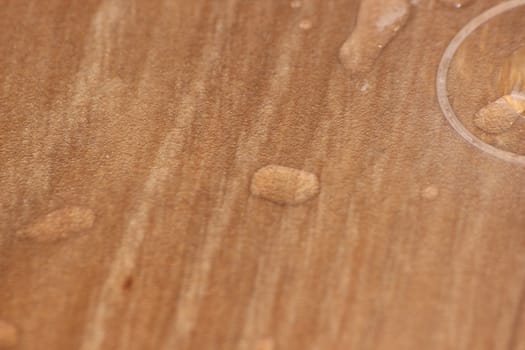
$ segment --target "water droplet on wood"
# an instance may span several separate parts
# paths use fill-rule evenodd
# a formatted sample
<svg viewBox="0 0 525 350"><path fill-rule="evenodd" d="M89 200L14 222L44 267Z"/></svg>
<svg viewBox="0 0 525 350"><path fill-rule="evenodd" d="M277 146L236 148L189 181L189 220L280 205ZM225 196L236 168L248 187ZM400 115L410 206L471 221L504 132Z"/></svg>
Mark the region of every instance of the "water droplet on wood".
<svg viewBox="0 0 525 350"><path fill-rule="evenodd" d="M76 206L72 206L59 209L38 218L32 223L21 229L16 232L16 237L23 238L33 239L40 242L50 242L65 238L71 235L91 228L95 220L95 216L92 210L88 208Z"/></svg>
<svg viewBox="0 0 525 350"><path fill-rule="evenodd" d="M474 118L474 124L479 128L488 133L499 134L511 128L512 126L521 115L520 115L525 109L525 94L517 93L512 93L512 94L504 96L482 108L481 110L477 112Z"/></svg>
<svg viewBox="0 0 525 350"><path fill-rule="evenodd" d="M431 185L425 188L421 191L421 195L424 199L429 200L433 200L437 198L439 194L439 188L433 185Z"/></svg>
<svg viewBox="0 0 525 350"><path fill-rule="evenodd" d="M310 20L306 19L299 21L299 28L303 30L308 30L312 28L313 24Z"/></svg>
<svg viewBox="0 0 525 350"><path fill-rule="evenodd" d="M340 50L339 55L341 61L345 68L352 73L366 73L372 68L375 61L380 54L381 50L393 39L396 34L407 22L410 10L410 5L408 0L363 0L361 4L355 28Z"/></svg>
<svg viewBox="0 0 525 350"><path fill-rule="evenodd" d="M279 204L289 204L294 205L302 203L317 195L319 191L319 182L316 175L302 170L276 165L269 165L258 170L253 176L251 186L251 190L252 194Z"/></svg>

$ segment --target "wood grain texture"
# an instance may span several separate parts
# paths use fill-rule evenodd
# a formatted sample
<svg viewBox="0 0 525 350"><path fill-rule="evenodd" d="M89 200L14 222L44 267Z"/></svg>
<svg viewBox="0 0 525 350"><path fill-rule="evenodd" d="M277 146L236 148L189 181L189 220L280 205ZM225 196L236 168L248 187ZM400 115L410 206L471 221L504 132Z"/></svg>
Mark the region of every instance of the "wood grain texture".
<svg viewBox="0 0 525 350"><path fill-rule="evenodd" d="M338 59L339 50L353 29L360 4L357 0L304 0L301 6L282 0L249 1L241 0L4 0L0 12L0 319L18 328L16 349L166 349L189 350L220 349L259 349L520 350L525 349L525 169L489 157L460 139L445 121L436 101L434 83L440 56L452 37L468 20L498 1L481 0L459 10L432 0L418 0L405 25L382 52L365 78L349 75ZM252 173L270 163L315 173L321 182L319 196L291 208L250 195ZM42 221L53 212L77 207L92 211L93 225L55 242L19 239L15 232ZM479 47L513 34L505 29L480 36ZM523 28L523 15L511 16L515 28ZM476 78L468 69L462 79Z"/></svg>

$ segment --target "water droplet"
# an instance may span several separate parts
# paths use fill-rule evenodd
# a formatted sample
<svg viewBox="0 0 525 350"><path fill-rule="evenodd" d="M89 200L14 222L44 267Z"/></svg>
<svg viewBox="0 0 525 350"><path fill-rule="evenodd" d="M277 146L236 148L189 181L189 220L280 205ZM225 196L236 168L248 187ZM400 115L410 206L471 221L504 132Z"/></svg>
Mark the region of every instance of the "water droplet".
<svg viewBox="0 0 525 350"><path fill-rule="evenodd" d="M431 185L425 188L421 191L421 195L424 199L428 200L432 200L436 199L439 194L439 188L433 185Z"/></svg>
<svg viewBox="0 0 525 350"><path fill-rule="evenodd" d="M18 342L18 332L16 328L12 325L11 324L4 321L0 320L0 348L8 348L16 346Z"/></svg>
<svg viewBox="0 0 525 350"><path fill-rule="evenodd" d="M255 350L273 350L275 346L274 347L274 342L272 339L268 338L266 338L258 341L255 347Z"/></svg>
<svg viewBox="0 0 525 350"><path fill-rule="evenodd" d="M365 80L361 86L360 89L360 91L366 93L370 89L370 85L368 80Z"/></svg>
<svg viewBox="0 0 525 350"><path fill-rule="evenodd" d="M355 29L340 49L339 58L346 69L353 73L364 73L368 72L384 47L393 39L396 34L405 24L408 19L410 8L409 0L363 0L359 12Z"/></svg>
<svg viewBox="0 0 525 350"><path fill-rule="evenodd" d="M302 170L276 165L269 165L258 170L253 176L251 186L251 190L252 194L279 204L289 204L293 205L303 203L318 194L319 190L319 182L316 175Z"/></svg>
<svg viewBox="0 0 525 350"><path fill-rule="evenodd" d="M525 111L525 94L519 93L512 93L512 94L504 96L482 108L479 112L477 112L474 118L474 124L479 128L488 133L498 134L510 129L519 117L521 113Z"/></svg>
<svg viewBox="0 0 525 350"><path fill-rule="evenodd" d="M475 0L440 0L443 4L457 8L461 8L466 6L472 3Z"/></svg>
<svg viewBox="0 0 525 350"><path fill-rule="evenodd" d="M290 3L291 8L298 9L296 8L301 8L302 6L302 1L300 0L294 0L290 2Z"/></svg>
<svg viewBox="0 0 525 350"><path fill-rule="evenodd" d="M308 20L309 19L304 19L299 22L299 28L303 30L307 30L311 29L313 25L312 21Z"/></svg>
<svg viewBox="0 0 525 350"><path fill-rule="evenodd" d="M22 238L29 238L41 242L50 242L65 238L72 234L80 232L91 228L95 220L95 215L91 209L77 206L71 206L56 210L46 215L39 217L32 223L21 229L16 232L16 236Z"/></svg>

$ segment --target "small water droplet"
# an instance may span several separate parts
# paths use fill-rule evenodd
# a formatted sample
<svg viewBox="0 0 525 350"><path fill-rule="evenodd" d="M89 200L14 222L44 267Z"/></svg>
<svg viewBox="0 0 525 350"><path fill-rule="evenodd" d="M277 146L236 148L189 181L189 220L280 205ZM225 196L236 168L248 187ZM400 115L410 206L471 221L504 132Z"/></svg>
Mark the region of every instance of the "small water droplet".
<svg viewBox="0 0 525 350"><path fill-rule="evenodd" d="M4 321L0 320L0 348L8 348L16 346L18 342L18 332L16 328L11 324Z"/></svg>
<svg viewBox="0 0 525 350"><path fill-rule="evenodd" d="M303 30L308 30L312 28L313 24L311 20L306 19L299 21L299 28Z"/></svg>
<svg viewBox="0 0 525 350"><path fill-rule="evenodd" d="M429 200L433 200L437 198L439 194L439 188L433 185L430 185L422 190L421 195L424 199Z"/></svg>
<svg viewBox="0 0 525 350"><path fill-rule="evenodd" d="M361 86L360 89L360 91L366 93L370 89L370 85L368 80L365 80Z"/></svg>
<svg viewBox="0 0 525 350"><path fill-rule="evenodd" d="M406 23L408 19L410 10L410 3L406 0L363 0L359 12L355 28L349 37L340 49L339 56L342 63L346 69L353 73L364 73L368 72L384 47L393 39L396 34Z"/></svg>
<svg viewBox="0 0 525 350"><path fill-rule="evenodd" d="M276 165L269 165L258 170L253 176L251 186L251 191L253 195L281 204L287 204L294 205L303 203L318 194L319 190L319 182L316 175L302 170Z"/></svg>
<svg viewBox="0 0 525 350"><path fill-rule="evenodd" d="M301 0L294 0L290 2L290 7L295 9L300 8L301 8L303 3L302 2Z"/></svg>
<svg viewBox="0 0 525 350"><path fill-rule="evenodd" d="M72 234L80 232L91 228L95 220L95 214L91 209L83 207L71 206L56 210L46 215L39 217L32 223L21 229L16 232L16 236L20 238L26 238L33 239L40 242L50 242L65 238Z"/></svg>

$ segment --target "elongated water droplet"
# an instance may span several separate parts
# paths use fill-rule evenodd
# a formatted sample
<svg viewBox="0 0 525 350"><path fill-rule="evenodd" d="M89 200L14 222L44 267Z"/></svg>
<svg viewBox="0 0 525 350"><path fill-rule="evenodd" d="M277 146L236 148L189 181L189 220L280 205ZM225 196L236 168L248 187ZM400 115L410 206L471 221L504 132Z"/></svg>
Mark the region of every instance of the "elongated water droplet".
<svg viewBox="0 0 525 350"><path fill-rule="evenodd" d="M44 242L54 241L68 237L68 236L91 228L95 220L95 215L91 209L77 206L68 207L56 210L48 214L38 218L32 223L21 229L16 232L16 236L22 238L29 238L37 241Z"/></svg>
<svg viewBox="0 0 525 350"><path fill-rule="evenodd" d="M488 133L499 134L511 128L512 126L521 115L519 114L525 111L525 94L519 93L512 93L512 94L504 96L482 108L474 117L474 124L479 128Z"/></svg>
<svg viewBox="0 0 525 350"><path fill-rule="evenodd" d="M319 190L319 182L316 175L308 172L297 169L275 165L269 165L258 170L252 178L251 189L252 194L279 204L291 204L291 205L303 203L318 194Z"/></svg>
<svg viewBox="0 0 525 350"><path fill-rule="evenodd" d="M339 58L346 69L353 73L365 73L369 71L382 50L393 38L396 34L405 24L408 18L410 10L410 5L408 0L363 0L359 12L355 29L340 49Z"/></svg>

